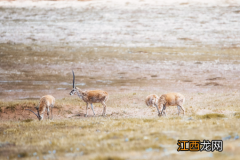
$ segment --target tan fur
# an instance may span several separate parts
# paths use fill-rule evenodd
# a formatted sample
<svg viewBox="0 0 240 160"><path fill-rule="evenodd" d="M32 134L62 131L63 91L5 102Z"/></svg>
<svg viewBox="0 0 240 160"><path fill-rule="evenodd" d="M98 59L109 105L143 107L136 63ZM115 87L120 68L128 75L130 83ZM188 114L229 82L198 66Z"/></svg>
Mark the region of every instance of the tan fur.
<svg viewBox="0 0 240 160"><path fill-rule="evenodd" d="M181 109L183 112L183 116L185 111L185 110L183 106L184 102L185 102L185 98L182 94L178 93L169 93L161 95L158 101L158 106L161 111L162 109L161 116L164 113L166 116L166 111L165 111L167 106L177 106L178 108L178 114L179 116Z"/></svg>
<svg viewBox="0 0 240 160"><path fill-rule="evenodd" d="M145 100L145 102L147 106L151 106L154 107L154 105L157 109L158 113L159 116L160 114L160 112L158 108L158 101L159 97L157 95L153 94L149 95L148 95Z"/></svg>
<svg viewBox="0 0 240 160"><path fill-rule="evenodd" d="M47 109L47 110L48 120L49 118L49 108L51 108L51 112L52 118L53 120L52 109L54 106L55 102L55 98L53 96L49 95L46 95L41 98L38 107L39 105L38 110L39 114L41 119L39 120L42 120L44 115L45 109Z"/></svg>
<svg viewBox="0 0 240 160"><path fill-rule="evenodd" d="M85 103L86 101L86 114L85 116L89 115L88 114L88 103L90 103L94 114L95 116L94 110L92 104L93 103L100 103L102 104L104 108L103 107L103 112L102 114L103 116L106 115L106 103L109 97L109 94L107 92L100 90L94 90L82 91L80 88L76 87L76 89L78 92L78 94L75 90L74 94L77 94ZM71 92L70 93L71 95Z"/></svg>
<svg viewBox="0 0 240 160"><path fill-rule="evenodd" d="M146 105L149 106L157 105L159 97L157 95L153 94L149 95L148 95L145 100Z"/></svg>

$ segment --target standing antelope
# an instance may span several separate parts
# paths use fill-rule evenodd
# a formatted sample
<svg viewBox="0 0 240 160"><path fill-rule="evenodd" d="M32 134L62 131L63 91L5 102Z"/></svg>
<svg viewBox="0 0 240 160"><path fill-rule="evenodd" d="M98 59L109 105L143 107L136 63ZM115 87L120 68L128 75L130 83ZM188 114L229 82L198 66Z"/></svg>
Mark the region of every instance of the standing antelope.
<svg viewBox="0 0 240 160"><path fill-rule="evenodd" d="M100 103L104 106L102 116L105 116L106 114L106 103L109 97L109 94L107 92L100 90L96 90L82 91L80 88L76 87L75 86L75 76L73 71L72 70L73 76L73 88L69 95L72 95L77 94L79 98L81 98L85 103L86 101L86 118L88 115L88 103L92 104L91 105L92 110L94 115L95 117L95 115L92 103Z"/></svg>
<svg viewBox="0 0 240 160"><path fill-rule="evenodd" d="M185 110L183 106L184 102L185 102L185 98L182 94L178 93L169 93L165 94L161 95L161 96L158 101L158 105L161 110L162 108L161 115L165 114L166 117L166 111L165 111L167 106L177 106L178 110L178 116L180 113L182 109L183 113L183 116L185 111Z"/></svg>
<svg viewBox="0 0 240 160"><path fill-rule="evenodd" d="M148 95L145 100L146 105L149 106L153 106L151 107L155 106L156 107L158 112L158 116L162 115L161 114L160 112L157 104L158 104L159 97L157 95L153 94L149 95Z"/></svg>
<svg viewBox="0 0 240 160"><path fill-rule="evenodd" d="M47 109L48 120L49 118L49 108L51 108L51 116L52 118L50 119L53 119L52 109L54 106L55 102L55 98L53 96L49 95L46 95L42 97L41 96L40 101L37 108L37 114L31 110L29 109L25 109L28 110L32 112L36 115L39 120L42 120L44 115L45 109Z"/></svg>

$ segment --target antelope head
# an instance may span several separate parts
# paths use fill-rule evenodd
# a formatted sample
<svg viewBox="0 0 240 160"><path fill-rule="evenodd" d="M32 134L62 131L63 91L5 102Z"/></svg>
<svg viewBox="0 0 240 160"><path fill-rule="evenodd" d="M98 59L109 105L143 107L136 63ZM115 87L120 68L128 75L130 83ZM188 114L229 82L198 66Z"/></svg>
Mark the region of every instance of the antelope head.
<svg viewBox="0 0 240 160"><path fill-rule="evenodd" d="M42 120L42 116L41 115L40 117L39 110L36 106L37 110L37 114L31 110L30 109L26 109L24 110L28 110L35 114L39 120L39 121Z"/></svg>
<svg viewBox="0 0 240 160"><path fill-rule="evenodd" d="M72 69L73 77L73 88L71 92L70 91L70 95L73 95L77 93L77 90L75 86L75 76L73 71Z"/></svg>

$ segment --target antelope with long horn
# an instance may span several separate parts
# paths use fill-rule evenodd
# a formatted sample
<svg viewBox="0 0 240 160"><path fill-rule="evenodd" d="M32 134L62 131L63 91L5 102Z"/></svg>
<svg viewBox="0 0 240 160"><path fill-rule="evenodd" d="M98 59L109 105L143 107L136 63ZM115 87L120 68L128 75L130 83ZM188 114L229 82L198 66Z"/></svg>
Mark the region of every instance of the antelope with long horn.
<svg viewBox="0 0 240 160"><path fill-rule="evenodd" d="M149 106L153 106L151 107L155 106L158 112L158 116L162 115L161 114L158 107L158 103L159 97L157 95L153 94L149 95L148 95L145 100L146 105Z"/></svg>
<svg viewBox="0 0 240 160"><path fill-rule="evenodd" d="M30 111L32 112L36 115L39 120L39 121L43 119L44 115L45 109L47 109L48 120L49 118L49 113L51 108L51 119L53 119L52 109L54 106L55 102L55 98L53 96L49 95L46 95L42 97L41 96L40 101L37 108L37 114L31 110L29 109L25 109Z"/></svg>
<svg viewBox="0 0 240 160"><path fill-rule="evenodd" d="M105 116L106 114L106 103L109 97L109 94L107 92L100 90L94 90L82 91L80 88L76 87L75 86L75 76L73 71L72 70L73 78L73 88L69 95L72 95L77 94L79 98L81 98L85 103L86 101L86 118L88 115L88 104L90 103L94 116L95 116L95 114L92 103L100 103L104 106L102 116Z"/></svg>
<svg viewBox="0 0 240 160"><path fill-rule="evenodd" d="M166 111L165 111L167 106L177 106L178 112L178 116L180 113L182 109L183 113L183 115L184 115L185 110L183 106L184 102L185 102L185 98L182 94L178 93L169 93L161 95L158 101L158 106L161 110L162 108L161 115L165 114L166 117Z"/></svg>

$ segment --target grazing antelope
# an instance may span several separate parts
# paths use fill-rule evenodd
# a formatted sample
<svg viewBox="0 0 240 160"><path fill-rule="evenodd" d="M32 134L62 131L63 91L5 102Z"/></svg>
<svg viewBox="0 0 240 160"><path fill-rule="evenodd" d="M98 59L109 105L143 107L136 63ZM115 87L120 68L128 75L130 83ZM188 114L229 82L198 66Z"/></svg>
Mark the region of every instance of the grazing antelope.
<svg viewBox="0 0 240 160"><path fill-rule="evenodd" d="M178 116L180 113L182 109L183 113L183 116L185 111L185 110L183 106L184 102L185 102L185 98L182 94L178 93L169 93L161 95L158 101L158 105L161 110L162 108L161 115L165 114L166 117L166 111L165 111L167 106L177 106L178 110Z"/></svg>
<svg viewBox="0 0 240 160"><path fill-rule="evenodd" d="M104 106L102 115L105 116L106 114L106 103L109 97L109 94L107 92L100 90L95 90L83 91L79 88L77 87L75 87L75 76L73 71L72 70L73 76L73 88L69 95L72 95L77 94L79 98L81 98L85 103L86 101L86 118L88 115L88 103L92 104L91 105L92 110L95 117L95 114L92 103L100 103Z"/></svg>
<svg viewBox="0 0 240 160"><path fill-rule="evenodd" d="M55 102L55 98L53 96L49 95L47 95L43 96L41 99L40 97L40 101L37 108L37 114L31 110L29 109L25 109L30 111L32 112L36 115L39 120L42 120L44 115L45 109L47 109L48 120L49 118L49 108L51 108L51 112L52 118L50 119L53 119L52 109L54 106Z"/></svg>
<svg viewBox="0 0 240 160"><path fill-rule="evenodd" d="M160 112L157 104L158 104L159 97L157 95L153 94L149 95L148 95L145 100L146 105L149 106L153 106L151 107L155 106L156 107L158 112L158 116L162 115L161 114Z"/></svg>

